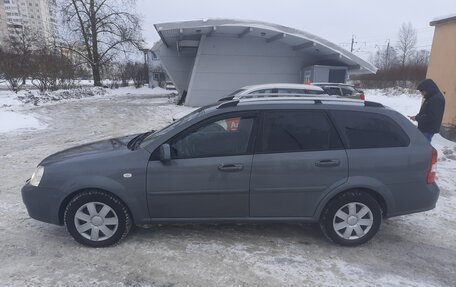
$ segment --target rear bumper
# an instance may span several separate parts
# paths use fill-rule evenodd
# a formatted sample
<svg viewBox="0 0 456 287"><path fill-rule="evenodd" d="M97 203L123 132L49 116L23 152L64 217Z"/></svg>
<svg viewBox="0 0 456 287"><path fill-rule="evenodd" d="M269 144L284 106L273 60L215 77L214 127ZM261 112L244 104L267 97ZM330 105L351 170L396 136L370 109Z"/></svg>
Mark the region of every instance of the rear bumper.
<svg viewBox="0 0 456 287"><path fill-rule="evenodd" d="M27 209L29 216L34 219L48 223L59 225L63 225L62 224L59 219L59 212L60 202L59 191L53 189L38 187L33 186L27 183L21 190L22 196L23 201Z"/></svg>
<svg viewBox="0 0 456 287"><path fill-rule="evenodd" d="M418 192L415 197L410 197L406 203L403 202L403 205L411 206L411 209L404 210L400 208L396 211L389 213L384 217L388 218L403 215L415 213L422 212L434 209L439 198L440 190L436 183L427 184L424 190L421 190L421 192Z"/></svg>

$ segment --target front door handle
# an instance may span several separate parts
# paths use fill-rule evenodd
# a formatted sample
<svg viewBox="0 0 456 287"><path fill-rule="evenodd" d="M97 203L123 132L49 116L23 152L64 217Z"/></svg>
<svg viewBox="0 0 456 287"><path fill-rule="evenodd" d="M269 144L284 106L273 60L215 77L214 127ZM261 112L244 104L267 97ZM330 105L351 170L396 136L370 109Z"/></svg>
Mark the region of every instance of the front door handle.
<svg viewBox="0 0 456 287"><path fill-rule="evenodd" d="M340 165L340 160L335 159L332 159L328 160L323 160L317 161L315 162L315 166L320 167L336 167Z"/></svg>
<svg viewBox="0 0 456 287"><path fill-rule="evenodd" d="M242 164L222 164L220 165L219 165L218 169L221 171L227 172L231 172L242 171L244 167Z"/></svg>

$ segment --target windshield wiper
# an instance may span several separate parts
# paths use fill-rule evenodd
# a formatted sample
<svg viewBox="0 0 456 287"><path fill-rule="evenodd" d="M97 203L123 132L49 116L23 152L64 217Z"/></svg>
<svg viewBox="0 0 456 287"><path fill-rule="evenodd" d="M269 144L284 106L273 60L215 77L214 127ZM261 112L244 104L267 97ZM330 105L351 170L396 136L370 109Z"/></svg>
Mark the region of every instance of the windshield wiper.
<svg viewBox="0 0 456 287"><path fill-rule="evenodd" d="M127 144L127 147L130 149L132 149L132 147L136 141L139 136L140 138L141 134L139 134L137 135L130 140Z"/></svg>
<svg viewBox="0 0 456 287"><path fill-rule="evenodd" d="M131 140L128 144L127 147L132 150L138 149L137 148L146 137L155 132L155 130L151 130L151 131L146 132L138 135Z"/></svg>
<svg viewBox="0 0 456 287"><path fill-rule="evenodd" d="M132 150L135 148L137 142L144 134L148 133L147 131L146 133L142 133L137 135L132 139L128 142L127 147Z"/></svg>

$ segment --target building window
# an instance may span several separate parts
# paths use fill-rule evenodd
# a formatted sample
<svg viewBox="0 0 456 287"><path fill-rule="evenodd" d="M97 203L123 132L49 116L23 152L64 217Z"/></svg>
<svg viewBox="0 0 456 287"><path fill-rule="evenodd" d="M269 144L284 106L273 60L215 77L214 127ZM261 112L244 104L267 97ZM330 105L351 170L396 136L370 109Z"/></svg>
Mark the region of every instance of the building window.
<svg viewBox="0 0 456 287"><path fill-rule="evenodd" d="M305 71L304 74L304 82L311 82L311 71Z"/></svg>

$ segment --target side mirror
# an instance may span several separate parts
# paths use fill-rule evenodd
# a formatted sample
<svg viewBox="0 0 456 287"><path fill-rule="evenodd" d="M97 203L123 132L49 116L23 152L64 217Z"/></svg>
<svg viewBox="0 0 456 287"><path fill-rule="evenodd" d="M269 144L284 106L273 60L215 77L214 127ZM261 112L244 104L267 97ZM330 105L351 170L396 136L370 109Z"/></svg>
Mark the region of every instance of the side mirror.
<svg viewBox="0 0 456 287"><path fill-rule="evenodd" d="M159 147L160 156L160 161L166 162L171 160L171 152L170 145L168 144L164 144Z"/></svg>

